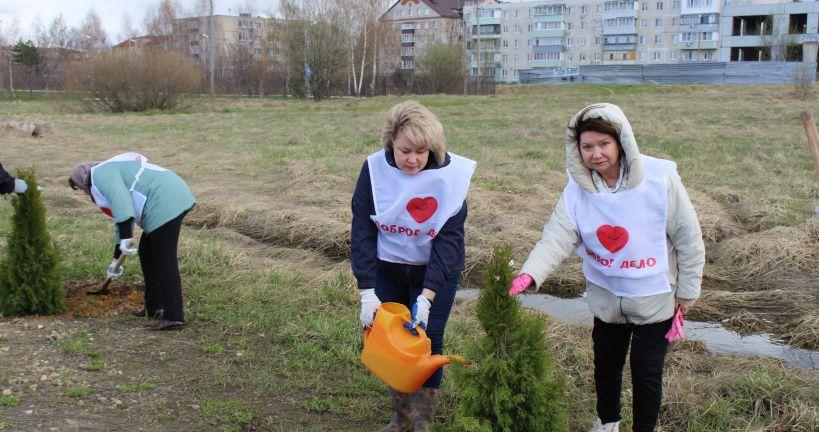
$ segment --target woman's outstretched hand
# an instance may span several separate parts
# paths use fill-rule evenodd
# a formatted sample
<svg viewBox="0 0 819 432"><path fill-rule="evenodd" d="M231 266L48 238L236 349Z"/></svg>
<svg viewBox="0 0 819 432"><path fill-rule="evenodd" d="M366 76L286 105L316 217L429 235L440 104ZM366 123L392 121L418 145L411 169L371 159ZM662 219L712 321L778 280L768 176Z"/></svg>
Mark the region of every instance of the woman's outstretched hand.
<svg viewBox="0 0 819 432"><path fill-rule="evenodd" d="M514 296L522 292L532 285L533 281L532 277L527 274L521 274L512 281L509 288L508 292L510 296Z"/></svg>

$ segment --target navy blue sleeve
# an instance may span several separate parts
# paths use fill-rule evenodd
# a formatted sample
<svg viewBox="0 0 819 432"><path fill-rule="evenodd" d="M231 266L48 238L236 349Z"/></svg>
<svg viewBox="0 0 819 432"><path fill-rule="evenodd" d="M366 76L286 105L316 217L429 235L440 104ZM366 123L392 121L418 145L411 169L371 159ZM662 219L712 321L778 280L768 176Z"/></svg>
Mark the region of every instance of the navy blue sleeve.
<svg viewBox="0 0 819 432"><path fill-rule="evenodd" d="M15 183L15 178L3 169L2 165L0 163L0 194L8 194L14 191Z"/></svg>
<svg viewBox="0 0 819 432"><path fill-rule="evenodd" d="M353 273L357 280L360 289L375 288L377 266L377 245L378 229L369 217L375 213L368 165L365 160L359 176L351 202L352 210L351 243L350 258Z"/></svg>
<svg viewBox="0 0 819 432"><path fill-rule="evenodd" d="M465 200L460 211L448 219L433 241L423 287L436 291L449 279L460 273L464 269L465 261L464 226L467 215L467 204Z"/></svg>

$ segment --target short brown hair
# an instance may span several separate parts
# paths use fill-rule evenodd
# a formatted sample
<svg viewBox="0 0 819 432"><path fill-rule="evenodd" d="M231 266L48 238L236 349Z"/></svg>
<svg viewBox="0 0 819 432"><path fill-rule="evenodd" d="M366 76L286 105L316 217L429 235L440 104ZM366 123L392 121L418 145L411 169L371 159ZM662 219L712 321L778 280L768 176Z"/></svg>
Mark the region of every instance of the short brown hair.
<svg viewBox="0 0 819 432"><path fill-rule="evenodd" d="M381 142L386 150L393 151L393 143L396 137L401 134L414 144L427 148L434 155L436 162L440 165L444 163L446 151L446 143L443 131L443 126L435 115L420 103L410 100L395 105L388 111L386 124L382 130Z"/></svg>
<svg viewBox="0 0 819 432"><path fill-rule="evenodd" d="M622 157L624 151L620 139L620 129L618 125L612 122L603 119L599 117L587 117L588 112L597 107L593 105L582 111L577 117L576 123L573 129L575 141L579 150L582 133L590 131L606 134L612 136L615 140L618 146L619 151Z"/></svg>

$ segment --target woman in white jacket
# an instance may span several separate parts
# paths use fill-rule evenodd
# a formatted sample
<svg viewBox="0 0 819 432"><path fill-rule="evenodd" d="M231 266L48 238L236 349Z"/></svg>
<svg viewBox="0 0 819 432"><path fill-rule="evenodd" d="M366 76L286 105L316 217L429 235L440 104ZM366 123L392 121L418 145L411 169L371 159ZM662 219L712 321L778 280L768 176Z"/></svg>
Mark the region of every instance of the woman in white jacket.
<svg viewBox="0 0 819 432"><path fill-rule="evenodd" d="M622 373L629 344L633 391L633 431L653 431L656 427L662 396L662 373L668 342L665 338L677 306L685 314L699 297L704 261L704 247L697 217L673 162L641 155L628 120L617 105L601 103L589 106L577 113L569 122L565 142L569 181L538 242L509 290L510 295L515 295L534 285L539 286L573 250L583 258L583 271L587 282L585 298L594 317L593 335L595 378L598 418L591 432L616 432L619 428Z"/></svg>

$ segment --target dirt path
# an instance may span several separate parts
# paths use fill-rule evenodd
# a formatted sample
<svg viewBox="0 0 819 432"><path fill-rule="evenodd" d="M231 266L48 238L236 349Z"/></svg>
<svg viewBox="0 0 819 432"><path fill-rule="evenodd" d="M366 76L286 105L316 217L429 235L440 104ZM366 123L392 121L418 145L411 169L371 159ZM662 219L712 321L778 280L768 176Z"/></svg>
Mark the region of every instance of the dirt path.
<svg viewBox="0 0 819 432"><path fill-rule="evenodd" d="M254 394L252 389L232 387L213 377L225 370L224 359L204 352L196 326L173 332L149 332L142 327L149 321L127 315L134 292L129 289L119 289L110 298L69 296L68 303L72 310L58 318L31 317L0 320L0 430L27 431L94 431L133 430L137 431L222 430L356 430L351 421L331 416L314 416L296 411L291 405L292 395ZM89 302L99 306L100 315L115 315L108 318L73 318L72 315L89 315ZM75 282L69 292L78 292L85 284Z"/></svg>

